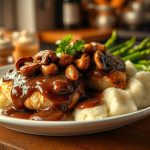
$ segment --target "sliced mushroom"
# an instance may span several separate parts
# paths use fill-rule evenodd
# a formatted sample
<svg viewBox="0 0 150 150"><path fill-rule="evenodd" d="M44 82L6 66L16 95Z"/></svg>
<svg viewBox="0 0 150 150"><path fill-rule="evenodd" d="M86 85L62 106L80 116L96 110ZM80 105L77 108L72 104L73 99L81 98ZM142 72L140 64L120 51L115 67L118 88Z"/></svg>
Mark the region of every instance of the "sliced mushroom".
<svg viewBox="0 0 150 150"><path fill-rule="evenodd" d="M101 51L97 50L94 54L94 60L97 67L100 71L104 70L104 65L102 61L102 58L105 57L103 53Z"/></svg>
<svg viewBox="0 0 150 150"><path fill-rule="evenodd" d="M47 65L51 63L52 62L56 62L57 61L57 57L55 53L56 52L54 52L51 50L46 50L42 51L38 53L33 57L34 61L35 62L39 63L43 65Z"/></svg>
<svg viewBox="0 0 150 150"><path fill-rule="evenodd" d="M70 55L66 54L62 54L60 57L59 65L62 66L67 66L71 64L74 60L74 57Z"/></svg>
<svg viewBox="0 0 150 150"><path fill-rule="evenodd" d="M79 69L84 71L88 69L91 63L91 61L90 57L87 53L83 53L80 59L78 59L75 61L75 65L76 65L78 69L79 67Z"/></svg>
<svg viewBox="0 0 150 150"><path fill-rule="evenodd" d="M46 75L56 75L58 72L58 68L56 64L52 63L48 65L42 65L41 68L43 74Z"/></svg>
<svg viewBox="0 0 150 150"><path fill-rule="evenodd" d="M57 94L65 94L73 92L74 89L73 86L71 86L67 80L63 80L59 79L61 80L55 80L57 81L53 82L53 91Z"/></svg>
<svg viewBox="0 0 150 150"><path fill-rule="evenodd" d="M74 65L70 65L66 68L65 73L66 77L71 80L78 80L79 76L79 73L77 69Z"/></svg>
<svg viewBox="0 0 150 150"><path fill-rule="evenodd" d="M103 52L107 49L106 48L103 44L95 42L90 42L92 43L85 44L84 48L84 52L90 53L94 53L95 51L99 50Z"/></svg>
<svg viewBox="0 0 150 150"><path fill-rule="evenodd" d="M68 106L68 108L69 110L73 108L78 101L80 97L80 93L77 91L76 91L72 94L71 98L71 102Z"/></svg>
<svg viewBox="0 0 150 150"><path fill-rule="evenodd" d="M27 64L21 67L20 69L20 73L24 75L25 76L31 76L32 75L39 70L40 70L41 65L37 63L29 63L31 64Z"/></svg>
<svg viewBox="0 0 150 150"><path fill-rule="evenodd" d="M15 65L17 70L20 70L21 67L24 66L25 63L30 62L30 63L33 62L33 58L31 57L23 57L19 59L18 59Z"/></svg>

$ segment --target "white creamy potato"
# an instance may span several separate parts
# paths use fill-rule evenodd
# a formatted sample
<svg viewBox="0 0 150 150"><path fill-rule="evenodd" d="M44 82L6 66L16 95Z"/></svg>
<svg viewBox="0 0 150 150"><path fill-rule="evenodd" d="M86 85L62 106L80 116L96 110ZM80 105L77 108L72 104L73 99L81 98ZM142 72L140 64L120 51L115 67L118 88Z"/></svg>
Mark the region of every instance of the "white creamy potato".
<svg viewBox="0 0 150 150"><path fill-rule="evenodd" d="M104 104L102 105L101 105L91 108L86 108L82 109L76 108L74 111L74 115L73 113L75 121L86 121L100 119L108 117L108 109L106 105Z"/></svg>
<svg viewBox="0 0 150 150"><path fill-rule="evenodd" d="M134 103L130 93L127 91L115 88L110 88L106 89L103 93L104 95L104 100L107 105L108 105L109 111L109 116L115 116L124 114L132 112L137 111L137 107L136 107L135 103Z"/></svg>
<svg viewBox="0 0 150 150"><path fill-rule="evenodd" d="M126 73L128 78L130 78L136 74L138 72L133 63L129 60L128 59L125 63L126 67L126 71L128 71Z"/></svg>
<svg viewBox="0 0 150 150"><path fill-rule="evenodd" d="M150 91L150 72L142 71L138 72L137 72L135 76L135 78L137 78L141 83L142 81L142 83L148 91L149 93ZM150 93L146 94L149 95L149 94Z"/></svg>
<svg viewBox="0 0 150 150"><path fill-rule="evenodd" d="M146 93L144 85L137 79L134 77L132 78L128 81L128 86L127 90L130 92L135 103L138 108L143 107L144 107L148 104L144 103L147 102L144 98L147 93Z"/></svg>
<svg viewBox="0 0 150 150"><path fill-rule="evenodd" d="M138 108L142 108L146 107L150 105L150 95L149 97L150 89L150 73L148 72L143 71L136 73L134 77L129 80L128 85L128 89L127 89L131 94L135 103Z"/></svg>

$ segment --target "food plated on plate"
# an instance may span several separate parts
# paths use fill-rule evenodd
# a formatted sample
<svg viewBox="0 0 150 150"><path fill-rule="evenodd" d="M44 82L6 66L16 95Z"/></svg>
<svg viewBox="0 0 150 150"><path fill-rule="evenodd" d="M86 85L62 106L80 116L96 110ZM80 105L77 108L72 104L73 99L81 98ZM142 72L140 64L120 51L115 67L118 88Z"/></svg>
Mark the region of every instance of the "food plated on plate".
<svg viewBox="0 0 150 150"><path fill-rule="evenodd" d="M72 43L72 36L69 35L64 37L63 39L57 42L57 47L55 51L49 50L41 51L32 57L23 57L18 60L15 65L15 69L10 70L1 78L0 85L0 91L3 98L0 102L3 109L1 115L18 118L34 120L53 121L62 121L70 120L81 121L101 119L112 116L116 116L136 111L149 106L150 104L150 99L148 95L150 91L150 73L145 71L138 72L131 61L124 62L119 57L111 55L107 49L103 44L95 42L87 43L85 44L83 40L78 40Z"/></svg>

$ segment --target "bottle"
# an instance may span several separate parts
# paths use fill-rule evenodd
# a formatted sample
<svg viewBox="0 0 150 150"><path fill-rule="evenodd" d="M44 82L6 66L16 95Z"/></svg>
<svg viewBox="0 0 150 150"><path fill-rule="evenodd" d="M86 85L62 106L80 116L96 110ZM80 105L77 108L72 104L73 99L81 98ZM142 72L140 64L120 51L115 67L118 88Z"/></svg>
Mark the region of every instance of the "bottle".
<svg viewBox="0 0 150 150"><path fill-rule="evenodd" d="M12 53L14 49L13 45L11 41L11 40L6 37L5 37L4 33L1 32L0 35L0 66L1 66L13 63Z"/></svg>
<svg viewBox="0 0 150 150"><path fill-rule="evenodd" d="M39 50L39 43L37 37L35 35L28 32L24 30L25 31L23 31L19 33L18 34L17 36L16 32L13 38L12 36L13 40L13 44L15 48L13 54L14 61L18 60L21 57L28 56L32 56L38 52Z"/></svg>
<svg viewBox="0 0 150 150"><path fill-rule="evenodd" d="M55 2L55 18L54 16L55 20L55 25L56 29L63 29L63 15L62 11L63 13L62 7L63 9L62 5L63 7L63 0L55 0L54 4Z"/></svg>
<svg viewBox="0 0 150 150"><path fill-rule="evenodd" d="M63 20L62 18L63 22L63 25L65 29L73 29L81 27L81 0L63 0Z"/></svg>

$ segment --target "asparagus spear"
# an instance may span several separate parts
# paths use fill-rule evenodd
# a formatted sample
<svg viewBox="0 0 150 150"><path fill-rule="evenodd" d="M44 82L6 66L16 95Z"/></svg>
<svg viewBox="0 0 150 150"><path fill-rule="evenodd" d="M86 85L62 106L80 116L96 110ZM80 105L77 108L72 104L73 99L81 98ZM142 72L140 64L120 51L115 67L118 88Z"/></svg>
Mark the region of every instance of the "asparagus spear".
<svg viewBox="0 0 150 150"><path fill-rule="evenodd" d="M121 56L129 49L135 44L136 40L136 38L134 37L130 40L132 41L127 42L129 43L124 47L112 53L114 55L120 55Z"/></svg>
<svg viewBox="0 0 150 150"><path fill-rule="evenodd" d="M112 33L111 37L106 41L104 45L107 47L105 48L109 48L113 45L117 38L117 34L115 30L112 32Z"/></svg>
<svg viewBox="0 0 150 150"><path fill-rule="evenodd" d="M148 42L146 46L148 48L150 48L150 42Z"/></svg>
<svg viewBox="0 0 150 150"><path fill-rule="evenodd" d="M133 48L132 48L129 50L128 51L129 54L134 53L134 52L139 51L145 48L146 48L147 44L150 40L150 38L148 37L144 39L140 44Z"/></svg>
<svg viewBox="0 0 150 150"><path fill-rule="evenodd" d="M139 70L150 71L150 66L148 65L135 64L134 64L137 69Z"/></svg>
<svg viewBox="0 0 150 150"><path fill-rule="evenodd" d="M113 47L108 50L111 52L111 53L116 51L122 48L127 45L128 45L128 42L129 44L131 40L132 42L132 38L124 42Z"/></svg>
<svg viewBox="0 0 150 150"><path fill-rule="evenodd" d="M140 60L136 63L146 65L150 65L150 60Z"/></svg>
<svg viewBox="0 0 150 150"><path fill-rule="evenodd" d="M148 55L150 55L150 49L147 49L142 51L136 52L134 53L126 56L122 58L124 61L129 60L134 61L132 62L138 61L138 60L143 58L144 57Z"/></svg>

